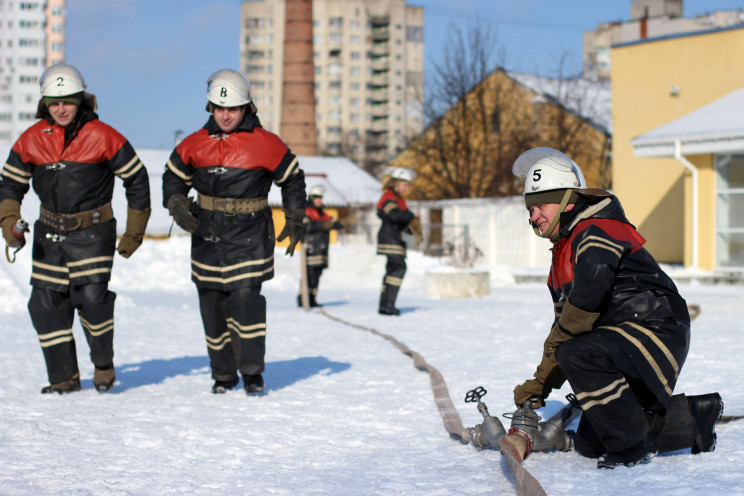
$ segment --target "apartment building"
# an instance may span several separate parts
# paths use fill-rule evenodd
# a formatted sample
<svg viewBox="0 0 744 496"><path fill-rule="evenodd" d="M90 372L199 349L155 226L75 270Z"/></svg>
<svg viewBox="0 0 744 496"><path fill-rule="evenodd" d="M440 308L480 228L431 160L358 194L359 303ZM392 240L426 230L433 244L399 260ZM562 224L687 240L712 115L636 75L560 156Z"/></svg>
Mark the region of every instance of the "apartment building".
<svg viewBox="0 0 744 496"><path fill-rule="evenodd" d="M313 0L313 46L316 119L318 153L324 155L343 155L369 168L383 162L404 148L408 140L423 130L423 76L424 60L423 37L423 7L406 5L405 0ZM251 83L251 89L263 126L281 135L284 41L286 5L285 0L245 0L241 6L241 69Z"/></svg>
<svg viewBox="0 0 744 496"><path fill-rule="evenodd" d="M10 145L34 122L39 98L39 78L46 67L64 60L65 28L65 0L51 0L47 1L31 0L20 1L0 0L0 144Z"/></svg>
<svg viewBox="0 0 744 496"><path fill-rule="evenodd" d="M724 10L696 15L691 18L683 18L683 0L632 0L630 8L631 21L617 21L598 24L595 30L583 33L583 69L584 77L609 81L611 72L610 49L612 45L646 39L734 26L744 23L744 10Z"/></svg>

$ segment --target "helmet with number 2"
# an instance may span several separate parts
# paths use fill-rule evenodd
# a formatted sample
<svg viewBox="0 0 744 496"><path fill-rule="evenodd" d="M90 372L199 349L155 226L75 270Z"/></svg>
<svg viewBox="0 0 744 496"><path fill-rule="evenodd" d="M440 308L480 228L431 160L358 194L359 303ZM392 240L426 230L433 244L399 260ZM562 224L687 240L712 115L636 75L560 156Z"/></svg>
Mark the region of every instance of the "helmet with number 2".
<svg viewBox="0 0 744 496"><path fill-rule="evenodd" d="M223 69L212 74L207 81L207 94L209 102L217 106L230 108L231 107L239 107L251 103L250 89L250 85L248 81L240 72L229 69Z"/></svg>
<svg viewBox="0 0 744 496"><path fill-rule="evenodd" d="M76 68L67 64L61 63L49 67L41 75L40 81L41 97L60 97L67 96L83 92L86 88L82 75Z"/></svg>
<svg viewBox="0 0 744 496"><path fill-rule="evenodd" d="M582 189L587 188L586 181L580 168L573 160L563 153L555 149L546 147L539 147L528 150L518 157L513 166L513 174L525 180L523 194L526 195L554 190L575 189Z"/></svg>

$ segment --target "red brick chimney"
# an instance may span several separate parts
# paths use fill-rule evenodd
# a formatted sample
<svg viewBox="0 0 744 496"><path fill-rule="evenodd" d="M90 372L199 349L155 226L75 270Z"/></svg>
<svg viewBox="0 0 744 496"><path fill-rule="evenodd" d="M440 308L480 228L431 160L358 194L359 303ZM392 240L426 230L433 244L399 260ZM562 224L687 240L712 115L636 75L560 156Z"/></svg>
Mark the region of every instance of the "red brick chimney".
<svg viewBox="0 0 744 496"><path fill-rule="evenodd" d="M280 136L296 155L317 155L317 144L314 85L312 0L286 0L286 12L283 75L282 108Z"/></svg>

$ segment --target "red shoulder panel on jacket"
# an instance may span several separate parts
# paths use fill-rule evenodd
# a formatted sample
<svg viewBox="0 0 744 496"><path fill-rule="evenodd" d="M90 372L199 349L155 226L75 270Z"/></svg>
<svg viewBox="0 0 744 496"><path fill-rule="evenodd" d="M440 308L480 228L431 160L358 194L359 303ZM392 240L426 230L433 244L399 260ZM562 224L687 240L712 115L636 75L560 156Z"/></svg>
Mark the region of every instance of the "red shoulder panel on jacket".
<svg viewBox="0 0 744 496"><path fill-rule="evenodd" d="M209 167L219 165L227 167L246 169L262 169L273 171L281 162L288 151L288 147L274 134L261 128L255 128L250 132L238 132L227 135L221 134L209 135L206 129L202 128L189 136L178 145L176 150L183 161L195 168Z"/></svg>

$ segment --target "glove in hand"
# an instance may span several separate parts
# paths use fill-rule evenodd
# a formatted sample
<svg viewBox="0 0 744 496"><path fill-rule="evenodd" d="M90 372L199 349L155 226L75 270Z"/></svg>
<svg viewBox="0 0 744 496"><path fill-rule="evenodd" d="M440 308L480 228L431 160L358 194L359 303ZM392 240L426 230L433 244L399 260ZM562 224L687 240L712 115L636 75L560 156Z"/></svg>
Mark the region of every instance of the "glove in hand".
<svg viewBox="0 0 744 496"><path fill-rule="evenodd" d="M192 233L196 231L198 227L197 219L191 214L190 209L191 200L184 195L178 194L174 194L168 199L167 208L177 224L184 230L190 233Z"/></svg>
<svg viewBox="0 0 744 496"><path fill-rule="evenodd" d="M129 207L128 210L126 230L119 243L117 250L122 257L129 258L139 247L142 243L148 221L151 213L151 209L137 210Z"/></svg>
<svg viewBox="0 0 744 496"><path fill-rule="evenodd" d="M12 229L15 223L21 218L20 211L20 203L11 199L7 199L0 202L0 225L2 228L2 233L7 245L12 248L18 248L25 244L25 239L20 239L15 237L12 232Z"/></svg>
<svg viewBox="0 0 744 496"><path fill-rule="evenodd" d="M303 221L305 213L303 209L285 209L285 224L283 229L277 238L277 241L281 242L288 237L289 241L287 248L286 254L292 256L294 253L296 245L300 242L303 230Z"/></svg>

